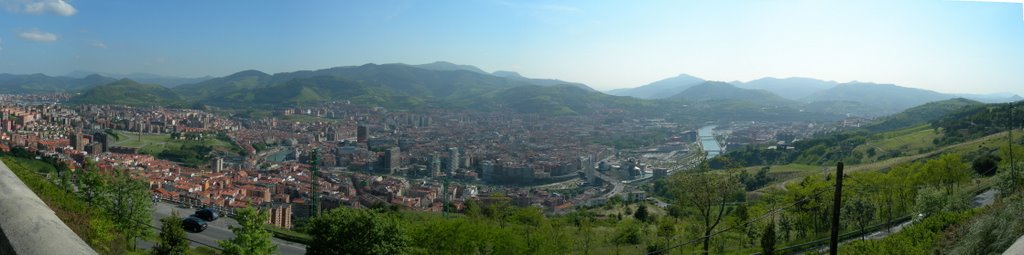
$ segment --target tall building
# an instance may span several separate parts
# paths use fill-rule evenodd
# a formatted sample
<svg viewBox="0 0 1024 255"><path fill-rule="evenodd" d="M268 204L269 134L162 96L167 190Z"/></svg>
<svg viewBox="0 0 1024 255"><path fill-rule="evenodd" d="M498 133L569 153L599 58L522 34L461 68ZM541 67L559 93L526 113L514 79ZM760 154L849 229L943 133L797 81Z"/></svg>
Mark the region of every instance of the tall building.
<svg viewBox="0 0 1024 255"><path fill-rule="evenodd" d="M357 142L359 143L363 143L367 142L368 137L369 133L368 127L364 125L358 125L357 130Z"/></svg>
<svg viewBox="0 0 1024 255"><path fill-rule="evenodd" d="M450 174L454 174L455 172L459 167L460 161L458 148L456 147L450 147L452 148L448 148L449 158L449 169L447 169Z"/></svg>
<svg viewBox="0 0 1024 255"><path fill-rule="evenodd" d="M400 158L401 158L400 151L400 147L391 147L384 151L383 167L386 172L392 175L397 169L401 167L401 163Z"/></svg>
<svg viewBox="0 0 1024 255"><path fill-rule="evenodd" d="M70 140L70 144L74 149L75 150L79 151L83 151L85 146L84 138L82 133L76 132L75 132L71 135Z"/></svg>
<svg viewBox="0 0 1024 255"><path fill-rule="evenodd" d="M221 173L224 169L224 159L221 157L217 157L212 160L211 165L211 170L216 173Z"/></svg>
<svg viewBox="0 0 1024 255"><path fill-rule="evenodd" d="M481 165L483 176L482 176L485 181L492 181L494 178L495 173L494 170L494 163L488 160L486 160L481 163Z"/></svg>
<svg viewBox="0 0 1024 255"><path fill-rule="evenodd" d="M434 152L431 157L431 161L430 170L431 176L436 177L442 176L441 175L441 160L438 154L439 153Z"/></svg>
<svg viewBox="0 0 1024 255"><path fill-rule="evenodd" d="M101 144L102 150L103 152L107 152L109 144L108 139L108 134L107 134L103 132L95 132L97 133L93 134L93 138L94 142L97 142Z"/></svg>

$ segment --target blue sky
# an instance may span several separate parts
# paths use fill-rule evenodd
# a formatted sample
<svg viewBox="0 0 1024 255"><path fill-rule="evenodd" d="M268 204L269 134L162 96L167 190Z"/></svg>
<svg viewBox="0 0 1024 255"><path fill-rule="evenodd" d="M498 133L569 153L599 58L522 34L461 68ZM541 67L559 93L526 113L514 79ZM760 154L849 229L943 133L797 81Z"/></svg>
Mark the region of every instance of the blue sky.
<svg viewBox="0 0 1024 255"><path fill-rule="evenodd" d="M487 71L512 70L529 77L554 78L585 83L599 89L632 87L684 73L712 80L744 81L765 77L810 77L844 82L853 80L890 83L945 92L987 93L1008 91L1024 95L1024 16L1022 4L926 0L876 1L749 1L727 0L705 1L501 1L497 0L427 1L187 1L0 0L0 72L62 74L77 70L120 73L143 72L179 76L221 76L252 68L270 73L372 63L426 63L440 60L475 65Z"/></svg>

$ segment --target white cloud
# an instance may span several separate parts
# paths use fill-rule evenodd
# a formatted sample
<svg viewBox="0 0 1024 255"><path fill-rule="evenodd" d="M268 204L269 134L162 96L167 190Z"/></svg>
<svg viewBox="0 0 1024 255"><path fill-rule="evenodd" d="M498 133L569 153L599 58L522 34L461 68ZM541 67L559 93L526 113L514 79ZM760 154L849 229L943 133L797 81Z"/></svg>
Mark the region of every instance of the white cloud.
<svg viewBox="0 0 1024 255"><path fill-rule="evenodd" d="M96 48L106 49L107 47L108 46L104 44L106 43L100 42L93 42L89 45Z"/></svg>
<svg viewBox="0 0 1024 255"><path fill-rule="evenodd" d="M19 37L26 40L38 42L53 42L58 40L58 36L52 33L40 31L38 29L34 29L26 32L19 33Z"/></svg>
<svg viewBox="0 0 1024 255"><path fill-rule="evenodd" d="M50 13L62 16L71 16L78 12L74 7L63 0L39 0L24 4L24 9L27 13L38 14Z"/></svg>

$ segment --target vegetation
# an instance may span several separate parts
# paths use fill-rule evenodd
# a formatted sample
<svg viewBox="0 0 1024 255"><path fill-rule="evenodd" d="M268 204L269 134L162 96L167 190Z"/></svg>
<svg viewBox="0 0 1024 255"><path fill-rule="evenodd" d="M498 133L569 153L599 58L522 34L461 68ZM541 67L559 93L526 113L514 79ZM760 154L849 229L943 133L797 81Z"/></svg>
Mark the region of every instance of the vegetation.
<svg viewBox="0 0 1024 255"><path fill-rule="evenodd" d="M183 255L188 253L189 249L189 244L183 226L183 221L177 214L161 219L162 227L159 237L159 242L149 253L153 255Z"/></svg>
<svg viewBox="0 0 1024 255"><path fill-rule="evenodd" d="M9 156L5 156L1 159L14 173L48 205L61 220L95 250L100 253L107 254L122 254L126 252L125 248L121 243L124 237L117 231L113 220L105 213L103 209L93 204L88 203L67 189L58 186L39 174L56 174L55 170L44 162L32 159Z"/></svg>
<svg viewBox="0 0 1024 255"><path fill-rule="evenodd" d="M696 220L703 223L700 230L703 234L703 250L706 255L709 251L711 236L715 229L721 222L726 213L727 203L735 201L737 193L741 194L742 189L739 182L734 176L707 172L690 174L675 174L669 181L672 194L678 202L686 204L696 210Z"/></svg>
<svg viewBox="0 0 1024 255"><path fill-rule="evenodd" d="M71 99L70 103L87 104L112 104L136 106L157 106L180 105L185 102L182 96L171 90L162 86L153 84L141 84L128 79L123 79L115 82L94 87Z"/></svg>
<svg viewBox="0 0 1024 255"><path fill-rule="evenodd" d="M169 160L182 163L189 166L197 167L208 163L210 159L210 153L214 151L224 153L236 154L241 152L241 148L236 145L228 138L223 134L204 134L202 137L194 136L190 138L176 139L176 136L184 136L180 134L134 134L126 132L113 132L122 138L112 142L111 146L121 146L139 148L140 153L151 155L161 159Z"/></svg>
<svg viewBox="0 0 1024 255"><path fill-rule="evenodd" d="M252 255L277 254L277 245L272 244L270 240L272 233L263 227L270 217L266 212L250 208L244 208L236 211L235 217L241 227L229 227L235 236L235 239L219 241L218 243L223 249L223 255Z"/></svg>
<svg viewBox="0 0 1024 255"><path fill-rule="evenodd" d="M150 234L151 230L147 224L150 220L152 216L152 203L151 194L148 187L145 183L131 178L126 172L114 170L113 176L107 177L107 183L104 187L103 195L100 200L113 220L118 229L125 237L125 243L129 245L134 250L136 241L140 237L144 237Z"/></svg>
<svg viewBox="0 0 1024 255"><path fill-rule="evenodd" d="M355 255L364 254L401 254L407 251L409 244L409 237L402 232L395 217L389 214L380 214L365 210L339 208L330 211L323 215L312 220L310 230L313 240L307 249L307 254L351 254Z"/></svg>
<svg viewBox="0 0 1024 255"><path fill-rule="evenodd" d="M953 225L969 218L977 211L971 211L961 212L944 212L929 217L897 233L880 240L875 240L855 241L842 246L839 250L840 254L934 254L936 251L944 230Z"/></svg>
<svg viewBox="0 0 1024 255"><path fill-rule="evenodd" d="M865 128L866 129L873 132L884 132L897 130L922 125L943 117L951 113L970 107L976 107L983 104L969 99L957 98L946 100L931 102L918 106L913 107L899 113L885 117L876 123Z"/></svg>

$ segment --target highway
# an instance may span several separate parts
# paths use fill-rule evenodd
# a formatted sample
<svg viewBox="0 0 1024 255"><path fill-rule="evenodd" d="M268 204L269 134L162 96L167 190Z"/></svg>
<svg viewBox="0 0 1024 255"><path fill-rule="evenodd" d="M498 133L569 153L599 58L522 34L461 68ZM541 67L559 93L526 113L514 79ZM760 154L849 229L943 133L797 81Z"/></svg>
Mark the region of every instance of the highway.
<svg viewBox="0 0 1024 255"><path fill-rule="evenodd" d="M234 235L228 227L231 226L239 226L235 220L227 217L223 217L209 223L206 230L199 233L192 233L186 231L188 238L196 242L191 242L191 246L195 247L207 245L220 248L216 241L223 240L228 240L234 238ZM162 227L160 219L172 215L172 211L176 211L180 217L185 217L192 214L197 209L192 209L180 208L175 205L164 202L155 203L151 223L153 226ZM306 249L305 245L274 238L272 238L272 242L278 246L279 253L285 255L301 255L306 253ZM139 248L149 248L152 244L143 242L139 242Z"/></svg>

